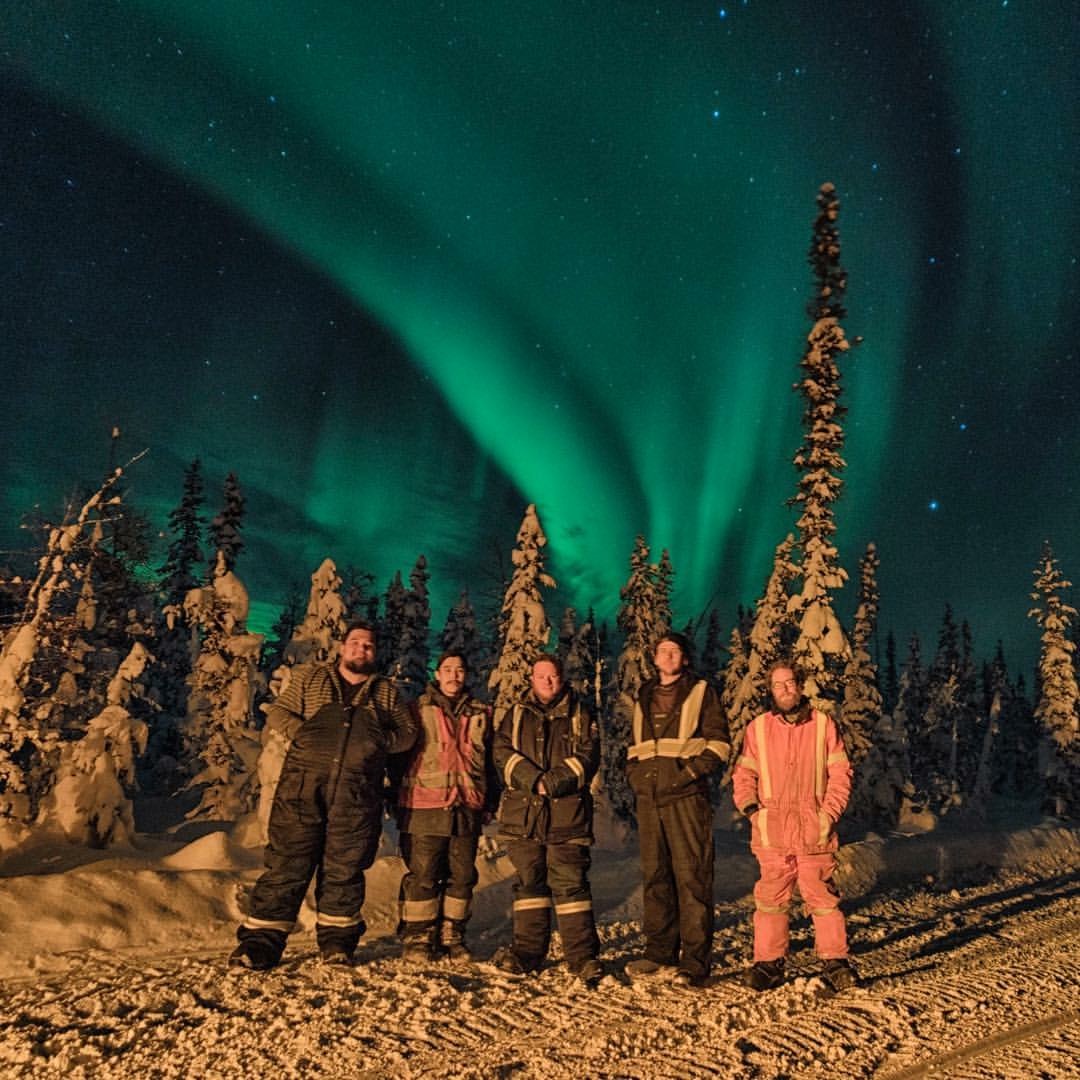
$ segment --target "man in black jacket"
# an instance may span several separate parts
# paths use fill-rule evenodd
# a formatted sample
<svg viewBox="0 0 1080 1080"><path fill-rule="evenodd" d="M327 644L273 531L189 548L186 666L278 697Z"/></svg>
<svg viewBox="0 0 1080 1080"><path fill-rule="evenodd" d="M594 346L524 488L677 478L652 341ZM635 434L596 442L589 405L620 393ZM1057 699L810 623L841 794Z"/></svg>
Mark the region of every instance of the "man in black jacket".
<svg viewBox="0 0 1080 1080"><path fill-rule="evenodd" d="M731 736L715 690L703 680L696 680L688 670L689 643L683 635L669 632L656 643L653 657L658 676L643 683L634 709L632 743L628 752L627 777L635 794L643 877L645 956L627 964L628 975L650 975L677 966L675 981L687 986L705 986L710 975L713 926L713 878L714 856L711 807L707 777L729 758Z"/></svg>
<svg viewBox="0 0 1080 1080"><path fill-rule="evenodd" d="M505 784L498 811L499 837L504 841L515 870L512 946L501 949L493 959L498 967L520 975L538 971L547 955L550 939L550 912L554 906L568 968L589 986L603 978L588 875L591 859L593 804L589 787L600 763L600 746L597 725L591 712L562 681L562 666L556 657L545 655L533 662L530 693L520 702L502 712L498 719L493 758Z"/></svg>
<svg viewBox="0 0 1080 1080"><path fill-rule="evenodd" d="M316 936L324 963L349 964L365 925L361 913L365 893L364 871L373 864L380 840L387 754L408 750L417 737L417 719L399 698L391 681L375 673L376 637L372 624L358 621L347 626L337 664L298 666L268 715L268 723L291 741L274 796L269 823L264 872L254 886L247 916L237 932L239 944L229 958L229 965L263 971L278 964L313 875L317 908Z"/></svg>

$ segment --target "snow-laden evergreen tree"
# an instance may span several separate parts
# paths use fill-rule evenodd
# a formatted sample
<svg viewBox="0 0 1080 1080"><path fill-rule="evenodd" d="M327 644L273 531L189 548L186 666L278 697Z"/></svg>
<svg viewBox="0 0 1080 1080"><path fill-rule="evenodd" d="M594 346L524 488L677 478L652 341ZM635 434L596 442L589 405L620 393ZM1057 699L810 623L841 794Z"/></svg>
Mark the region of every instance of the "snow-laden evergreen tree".
<svg viewBox="0 0 1080 1080"><path fill-rule="evenodd" d="M853 816L869 819L873 791L878 781L873 771L884 764L880 757L870 755L874 734L882 715L882 698L877 685L877 668L869 652L876 627L879 602L876 574L879 563L875 544L870 543L860 562L859 599L851 634L851 654L844 673L844 695L840 713L840 724L846 750L856 776L852 805Z"/></svg>
<svg viewBox="0 0 1080 1080"><path fill-rule="evenodd" d="M668 550L664 548L655 570L655 606L653 616L656 638L673 628L673 619L671 602L675 573ZM692 632L688 637L693 642L694 636Z"/></svg>
<svg viewBox="0 0 1080 1080"><path fill-rule="evenodd" d="M341 575L343 580L341 594L345 607L347 621L359 619L369 621L374 625L378 625L378 614L379 598L374 589L375 578L373 574L362 571L350 564Z"/></svg>
<svg viewBox="0 0 1080 1080"><path fill-rule="evenodd" d="M739 746L746 727L759 712L771 706L767 683L768 666L788 653L787 645L793 632L789 614L790 606L789 587L800 571L792 562L795 539L789 534L775 550L772 569L763 593L755 608L755 617L746 644L746 663L741 682L730 698L728 709L729 728L733 739L732 746ZM731 681L726 676L725 685Z"/></svg>
<svg viewBox="0 0 1080 1080"><path fill-rule="evenodd" d="M379 621L378 650L378 663L381 671L395 679L399 676L398 667L401 641L404 627L407 593L400 571L396 571L384 594L383 601L383 618Z"/></svg>
<svg viewBox="0 0 1080 1080"><path fill-rule="evenodd" d="M1040 690L1035 716L1042 726L1047 741L1044 764L1047 791L1046 808L1058 817L1072 817L1080 813L1080 690L1077 682L1074 653L1076 646L1070 635L1077 619L1077 610L1065 601L1063 594L1073 585L1061 572L1049 542L1045 542L1034 573L1035 581L1029 615L1041 630L1040 654L1038 667Z"/></svg>
<svg viewBox="0 0 1080 1080"><path fill-rule="evenodd" d="M603 691L606 667L601 636L597 627L594 611L590 608L584 621L576 628L564 658L566 675L574 690L585 700L590 702L598 717L602 716L604 707Z"/></svg>
<svg viewBox="0 0 1080 1080"><path fill-rule="evenodd" d="M737 625L731 630L727 647L728 659L723 671L720 692L721 707L728 718L732 749L732 764L737 757L745 730L745 717L742 717L743 726L737 727L737 722L742 714L736 706L748 669L747 641Z"/></svg>
<svg viewBox="0 0 1080 1080"><path fill-rule="evenodd" d="M135 833L132 798L136 786L135 771L136 759L146 748L148 724L138 715L139 708L148 709L141 677L151 657L143 645L137 641L110 681L104 708L89 721L84 737L61 745L55 785L43 798L37 824L41 829L58 832L71 842L97 848L131 842Z"/></svg>
<svg viewBox="0 0 1080 1080"><path fill-rule="evenodd" d="M284 663L285 649L303 619L306 609L306 599L298 583L294 582L290 587L278 617L272 625L264 652L263 663L267 670L273 671Z"/></svg>
<svg viewBox="0 0 1080 1080"><path fill-rule="evenodd" d="M406 592L402 602L401 627L396 646L396 653L390 665L399 688L406 700L412 701L419 697L428 682L428 666L430 658L430 648L428 642L430 630L430 607L427 584L429 579L425 557L421 553L410 574L410 587Z"/></svg>
<svg viewBox="0 0 1080 1080"><path fill-rule="evenodd" d="M456 604L450 609L443 629L438 636L437 643L439 653L452 652L465 658L468 669L467 687L470 693L477 693L481 688L486 693L486 681L483 676L488 664L488 653L479 631L475 611L467 589L463 589Z"/></svg>
<svg viewBox="0 0 1080 1080"><path fill-rule="evenodd" d="M285 650L285 661L288 667L309 663L336 661L346 623L345 608L340 592L342 581L332 560L327 557L311 575L311 583L304 617Z"/></svg>
<svg viewBox="0 0 1080 1080"><path fill-rule="evenodd" d="M226 570L231 571L235 569L238 556L244 548L244 543L241 533L245 511L245 500L235 473L229 472L224 483L222 509L212 520L209 527L210 538L213 549L223 557Z"/></svg>
<svg viewBox="0 0 1080 1080"><path fill-rule="evenodd" d="M940 813L963 802L965 795L971 791L983 739L975 693L976 689L969 630L965 647L961 647L962 631L957 626L950 606L946 605L936 654L929 673L927 688L927 705L920 734L924 772L919 778L920 786L929 794L933 808Z"/></svg>
<svg viewBox="0 0 1080 1080"><path fill-rule="evenodd" d="M165 716L177 720L186 713L187 678L191 670L192 657L197 650L194 630L187 621L183 607L184 600L190 590L200 585L204 555L202 550L204 485L201 461L196 457L185 470L181 500L167 518L172 537L165 562L160 567L159 587L162 597L162 609L154 652L156 659L152 679ZM169 743L168 731L160 732L162 745Z"/></svg>
<svg viewBox="0 0 1080 1080"><path fill-rule="evenodd" d="M633 706L642 684L654 674L652 655L657 638L668 628L658 620L670 607L658 589L658 566L649 562L650 550L643 536L637 535L631 555L629 577L620 592L621 602L617 615L617 625L622 634L622 647L616 661L613 686L608 698L608 707L602 720L603 736L600 776L613 813L622 819L631 820L633 815L633 798L625 778L626 754L631 741Z"/></svg>
<svg viewBox="0 0 1080 1080"><path fill-rule="evenodd" d="M891 713L896 705L899 692L899 680L896 656L896 644L894 635L890 629L886 641L884 673L882 680L882 688L883 708L885 712Z"/></svg>
<svg viewBox="0 0 1080 1080"><path fill-rule="evenodd" d="M656 640L667 628L658 621L661 600L657 588L657 567L649 561L650 550L643 536L637 535L630 558L630 573L626 583L620 591L621 602L617 615L617 626L622 634L622 646L616 663L615 686L617 696L632 701L636 696L643 682L653 675L652 652Z"/></svg>
<svg viewBox="0 0 1080 1080"><path fill-rule="evenodd" d="M935 775L934 760L929 733L926 726L926 716L928 705L928 675L923 665L921 642L917 634L913 634L909 640L908 656L900 676L897 706L893 713L902 717L907 735L912 780L916 798L925 798L931 784L931 778Z"/></svg>
<svg viewBox="0 0 1080 1080"><path fill-rule="evenodd" d="M840 262L839 201L833 184L825 183L816 196L819 210L814 225L809 257L816 290L807 310L813 322L800 366L803 373L797 386L804 399L804 440L793 461L801 475L798 490L792 501L801 510L797 523L801 591L794 596L789 609L799 628L792 653L806 675L805 692L814 704L832 712L840 695L840 678L851 651L833 607L832 594L848 579L833 541L836 529L833 508L842 491L844 433L840 422L847 409L840 404L841 380L838 358L851 347L840 321L847 316L843 301L848 277Z"/></svg>
<svg viewBox="0 0 1080 1080"><path fill-rule="evenodd" d="M262 746L254 715L254 699L259 683L258 663L263 637L246 631L249 602L247 591L233 571L227 569L225 555L219 551L210 585L191 590L183 603L188 622L199 629L200 647L191 672L187 716L182 730L189 787L201 790L200 801L187 817L233 821L254 810L260 798L256 767Z"/></svg>
<svg viewBox="0 0 1080 1080"><path fill-rule="evenodd" d="M498 659L487 684L496 710L509 707L529 690L532 661L548 643L550 627L545 611L541 588L556 588L556 582L544 569L544 551L548 541L533 503L526 508L512 554L513 574L500 608Z"/></svg>
<svg viewBox="0 0 1080 1080"><path fill-rule="evenodd" d="M84 736L87 721L105 705L105 688L111 672L92 663L92 637L98 609L91 571L104 534L101 516L102 508L120 500L113 490L123 471L119 467L75 513L68 511L62 524L50 528L34 579L26 591L24 609L0 646L0 850L25 840L28 827L37 817L41 802L55 784L63 743Z"/></svg>
<svg viewBox="0 0 1080 1080"><path fill-rule="evenodd" d="M196 457L185 470L181 501L169 515L168 526L173 535L164 564L160 568L162 589L165 604L181 606L189 591L200 584L200 569L205 557L202 550L204 485L201 461Z"/></svg>
<svg viewBox="0 0 1080 1080"><path fill-rule="evenodd" d="M703 646L701 650L699 666L701 675L719 688L722 684L721 672L723 665L722 654L724 650L723 633L719 612L715 607L710 609Z"/></svg>

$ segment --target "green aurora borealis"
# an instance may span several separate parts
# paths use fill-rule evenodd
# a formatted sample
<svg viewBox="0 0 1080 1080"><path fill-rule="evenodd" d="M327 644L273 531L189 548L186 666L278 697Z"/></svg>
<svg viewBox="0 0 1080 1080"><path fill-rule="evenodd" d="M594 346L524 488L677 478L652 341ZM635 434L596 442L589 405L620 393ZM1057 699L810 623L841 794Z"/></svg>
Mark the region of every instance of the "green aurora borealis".
<svg viewBox="0 0 1080 1080"><path fill-rule="evenodd" d="M76 481L96 478L115 422L129 450L152 449L131 476L135 497L161 521L178 497L182 465L198 454L207 465L211 514L226 471L236 470L249 498L248 548L238 569L257 599L272 607L326 555L375 571L379 585L425 552L433 573L435 627L463 584L482 594L506 558L525 501L539 504L562 601L613 613L635 532L672 551L680 622L717 602L727 622L760 593L774 547L791 527L800 400L790 391L808 324L806 251L819 183L837 184L849 288L847 334L866 338L845 363L848 482L837 512L843 561L851 573L867 540L879 542L884 627L933 637L946 601L972 624L982 656L1003 636L1011 658L1032 656L1036 631L1024 621L1030 573L1044 537L1053 541L1067 575L1079 577L1077 334L1078 14L1066 3L896 2L818 6L785 0L721 4L609 2L62 2L11 5L3 12L4 314L9 423L3 432L4 547L18 546L17 517L36 502L55 508Z"/></svg>

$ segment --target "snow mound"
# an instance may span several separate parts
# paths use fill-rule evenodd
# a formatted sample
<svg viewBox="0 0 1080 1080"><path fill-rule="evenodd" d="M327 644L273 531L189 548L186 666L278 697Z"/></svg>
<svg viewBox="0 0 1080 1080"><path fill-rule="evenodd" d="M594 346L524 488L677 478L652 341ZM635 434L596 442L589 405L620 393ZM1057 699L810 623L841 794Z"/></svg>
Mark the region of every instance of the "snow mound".
<svg viewBox="0 0 1080 1080"><path fill-rule="evenodd" d="M166 869L183 871L200 870L221 870L246 869L256 864L252 852L234 843L226 831L213 831L190 843L178 851L162 859L161 863Z"/></svg>

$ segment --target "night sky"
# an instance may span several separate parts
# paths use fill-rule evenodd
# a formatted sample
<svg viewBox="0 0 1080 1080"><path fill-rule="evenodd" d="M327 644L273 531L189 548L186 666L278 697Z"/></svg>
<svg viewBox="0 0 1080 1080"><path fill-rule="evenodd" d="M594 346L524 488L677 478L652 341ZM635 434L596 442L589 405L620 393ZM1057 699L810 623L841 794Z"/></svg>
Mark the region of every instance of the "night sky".
<svg viewBox="0 0 1080 1080"><path fill-rule="evenodd" d="M866 339L844 359L848 471L837 514L842 560L854 578L866 541L879 543L883 625L903 642L916 629L931 652L946 602L971 623L980 657L1001 637L1014 664L1034 659L1038 629L1024 617L1040 543L1050 538L1067 575L1080 581L1078 225L1080 15L1064 0L809 4L801 0L737 0L727 5L625 0L202 2L53 0L5 5L0 17L0 265L5 421L0 428L0 547L26 546L19 517L36 504L54 517L76 483L94 483L109 462L109 430L120 425L123 455L151 450L130 472L132 498L163 525L190 459L203 458L212 515L225 473L235 470L248 497L247 550L238 565L265 627L287 592L326 556L375 572L379 587L423 551L433 574L433 626L467 583L479 600L504 568L525 503L538 503L560 592L547 605L553 619L567 602L613 615L635 533L672 552L679 623L717 604L726 624L761 592L775 546L792 527L802 401L791 391L804 345L811 285L806 255L819 184L837 184L850 335ZM851 587L836 603L845 619L855 604Z"/></svg>

